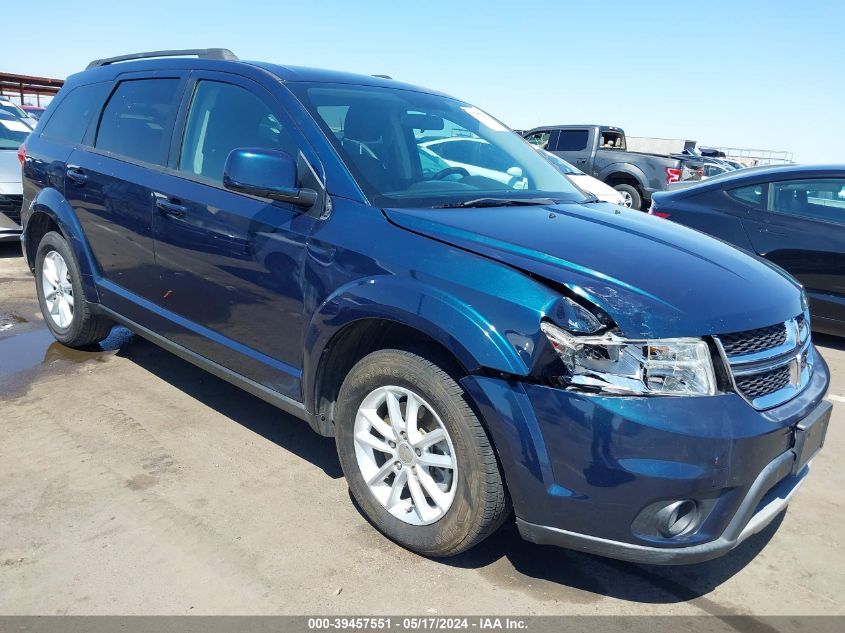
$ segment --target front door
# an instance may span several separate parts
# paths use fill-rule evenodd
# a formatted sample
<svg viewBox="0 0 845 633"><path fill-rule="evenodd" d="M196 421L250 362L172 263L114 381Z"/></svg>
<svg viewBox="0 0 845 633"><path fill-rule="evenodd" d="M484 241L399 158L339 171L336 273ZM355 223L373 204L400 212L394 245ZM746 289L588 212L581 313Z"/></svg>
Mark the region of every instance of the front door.
<svg viewBox="0 0 845 633"><path fill-rule="evenodd" d="M272 148L297 156L304 144L278 102L258 84L242 78L219 73L199 72L192 74L188 98L182 109L183 131L166 177L155 194L156 211L153 222L157 263L163 270L161 305L170 321L168 338L236 372L299 401L304 326L302 273L306 240L317 220L291 205L237 193L223 187L224 165L229 152L238 147Z"/></svg>

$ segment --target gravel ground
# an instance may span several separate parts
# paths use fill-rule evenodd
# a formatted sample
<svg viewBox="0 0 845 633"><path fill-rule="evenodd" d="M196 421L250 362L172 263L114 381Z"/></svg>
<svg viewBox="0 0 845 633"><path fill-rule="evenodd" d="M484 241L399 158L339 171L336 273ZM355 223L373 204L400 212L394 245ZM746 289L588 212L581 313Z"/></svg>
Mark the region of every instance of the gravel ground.
<svg viewBox="0 0 845 633"><path fill-rule="evenodd" d="M41 320L34 297L34 284L15 245L0 244L0 614L640 614L845 614L845 535L837 526L845 508L845 477L836 459L845 452L845 339L818 337L817 342L834 375L830 398L836 403L826 447L813 464L813 471L783 518L724 558L697 566L668 568L636 565L523 542L510 525L476 549L450 561L430 561L398 548L371 528L351 502L331 440L316 436L302 423L117 327L101 352L75 352L53 342Z"/></svg>

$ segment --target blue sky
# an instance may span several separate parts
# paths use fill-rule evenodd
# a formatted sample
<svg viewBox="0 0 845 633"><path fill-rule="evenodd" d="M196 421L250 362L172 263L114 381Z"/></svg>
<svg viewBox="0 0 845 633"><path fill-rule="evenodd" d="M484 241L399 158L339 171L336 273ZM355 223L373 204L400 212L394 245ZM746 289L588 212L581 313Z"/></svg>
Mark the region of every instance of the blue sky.
<svg viewBox="0 0 845 633"><path fill-rule="evenodd" d="M218 46L230 48L242 58L391 75L395 78L447 92L475 104L518 129L553 123L599 123L622 126L630 135L696 139L703 145L724 145L792 151L800 162L844 162L845 132L845 2L821 0L798 2L745 0L680 2L676 0L538 1L427 0L423 2L318 0L311 2L145 0L141 2L41 0L33 5L17 2L4 11L5 17L22 10L32 26L5 30L0 42L0 71L63 77L83 68L91 59L140 50Z"/></svg>

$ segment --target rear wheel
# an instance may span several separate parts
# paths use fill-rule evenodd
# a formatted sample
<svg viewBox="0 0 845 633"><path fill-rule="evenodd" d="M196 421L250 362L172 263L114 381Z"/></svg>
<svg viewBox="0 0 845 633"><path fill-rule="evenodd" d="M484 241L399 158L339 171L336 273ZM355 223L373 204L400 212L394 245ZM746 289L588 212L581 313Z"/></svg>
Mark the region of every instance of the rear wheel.
<svg viewBox="0 0 845 633"><path fill-rule="evenodd" d="M81 275L74 255L67 242L59 233L51 231L44 235L37 248L35 262L36 289L41 311L47 326L58 341L70 347L83 347L98 342L107 336L111 328L111 321L92 312L85 296L81 281Z"/></svg>
<svg viewBox="0 0 845 633"><path fill-rule="evenodd" d="M622 206L638 210L642 209L642 197L639 191L636 187L629 184L622 183L614 186L613 188L621 193L623 197L623 201Z"/></svg>
<svg viewBox="0 0 845 633"><path fill-rule="evenodd" d="M345 380L338 399L336 441L342 467L354 498L369 520L388 537L409 549L428 556L451 556L470 548L497 529L508 513L509 506L497 459L485 430L469 405L459 384L442 368L419 355L401 350L380 350L369 355L357 363Z"/></svg>

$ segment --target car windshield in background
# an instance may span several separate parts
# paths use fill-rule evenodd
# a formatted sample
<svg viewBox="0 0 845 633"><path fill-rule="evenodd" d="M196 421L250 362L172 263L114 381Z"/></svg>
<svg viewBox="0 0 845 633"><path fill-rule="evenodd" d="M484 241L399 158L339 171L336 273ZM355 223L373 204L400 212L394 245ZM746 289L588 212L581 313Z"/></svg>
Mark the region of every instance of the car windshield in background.
<svg viewBox="0 0 845 633"><path fill-rule="evenodd" d="M17 150L26 139L31 130L21 121L15 117L0 113L0 149L7 149Z"/></svg>
<svg viewBox="0 0 845 633"><path fill-rule="evenodd" d="M581 202L585 196L518 135L479 109L447 97L396 88L334 84L288 83L290 87L323 128L371 201L380 206L415 207L441 207L483 198L489 207L489 200L544 199Z"/></svg>
<svg viewBox="0 0 845 633"><path fill-rule="evenodd" d="M27 113L25 112L15 104L11 102L0 102L0 112L8 114L20 119L21 118L27 118Z"/></svg>

